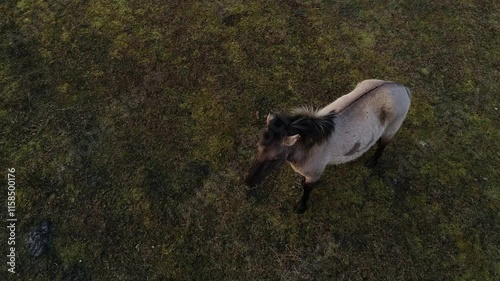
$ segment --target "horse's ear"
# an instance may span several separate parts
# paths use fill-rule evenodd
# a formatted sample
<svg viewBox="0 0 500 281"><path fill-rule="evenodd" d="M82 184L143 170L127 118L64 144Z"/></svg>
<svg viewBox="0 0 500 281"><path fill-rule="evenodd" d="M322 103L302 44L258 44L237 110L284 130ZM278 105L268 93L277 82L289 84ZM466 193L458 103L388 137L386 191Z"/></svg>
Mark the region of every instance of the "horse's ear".
<svg viewBox="0 0 500 281"><path fill-rule="evenodd" d="M286 146L291 146L295 144L300 138L300 136L301 135L297 134L292 136L287 136L283 138L283 141Z"/></svg>
<svg viewBox="0 0 500 281"><path fill-rule="evenodd" d="M267 116L266 122L266 126L270 127L269 126L271 121L275 118L275 114L271 112L269 112Z"/></svg>

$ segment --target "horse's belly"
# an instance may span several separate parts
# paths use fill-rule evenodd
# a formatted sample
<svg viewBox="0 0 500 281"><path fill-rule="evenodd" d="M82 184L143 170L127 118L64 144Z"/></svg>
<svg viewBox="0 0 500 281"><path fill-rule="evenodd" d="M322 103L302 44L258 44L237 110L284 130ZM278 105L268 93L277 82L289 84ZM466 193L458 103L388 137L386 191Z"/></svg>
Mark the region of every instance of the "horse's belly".
<svg viewBox="0 0 500 281"><path fill-rule="evenodd" d="M370 149L369 148L374 144L372 144L361 150L356 151L350 154L345 154L333 155L329 163L331 165L340 164L352 161L358 158Z"/></svg>
<svg viewBox="0 0 500 281"><path fill-rule="evenodd" d="M377 141L380 137L382 129L381 131L372 132L370 137L367 136L359 138L352 138L348 141L344 141L333 153L330 159L329 164L339 164L344 163L355 160L368 151Z"/></svg>

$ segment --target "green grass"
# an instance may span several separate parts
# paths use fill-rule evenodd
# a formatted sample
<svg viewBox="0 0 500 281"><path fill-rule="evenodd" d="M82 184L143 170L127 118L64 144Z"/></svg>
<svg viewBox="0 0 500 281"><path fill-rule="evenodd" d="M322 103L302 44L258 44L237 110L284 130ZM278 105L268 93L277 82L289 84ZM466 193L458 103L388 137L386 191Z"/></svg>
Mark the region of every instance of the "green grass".
<svg viewBox="0 0 500 281"><path fill-rule="evenodd" d="M55 1L21 0L0 3L0 92L0 168L16 167L18 180L19 253L18 264L18 280L57 280L76 264L91 280L500 280L500 147L499 58L500 6L493 1L392 1L375 4L364 1L168 1ZM412 90L414 100L406 122L374 171L362 166L368 155L355 162L326 169L319 188L313 192L309 210L299 217L291 209L300 196L299 179L288 165L268 178L255 198L247 198L242 178L251 163L257 138L269 110L285 110L305 104L323 106L351 90L362 79L377 78L402 82ZM45 217L56 225L52 252L35 260L21 244L25 234Z"/></svg>

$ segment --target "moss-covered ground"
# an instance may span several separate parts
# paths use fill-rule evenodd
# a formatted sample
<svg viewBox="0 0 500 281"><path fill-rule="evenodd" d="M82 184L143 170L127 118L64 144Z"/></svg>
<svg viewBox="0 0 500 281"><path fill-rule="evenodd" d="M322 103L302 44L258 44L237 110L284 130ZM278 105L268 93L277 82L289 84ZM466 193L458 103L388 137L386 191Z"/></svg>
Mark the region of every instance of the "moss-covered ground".
<svg viewBox="0 0 500 281"><path fill-rule="evenodd" d="M4 262L1 275L13 280L60 280L71 268L84 280L500 280L500 74L500 7L498 1L321 1L317 0L257 1L206 1L0 0L0 166L5 175L7 167L16 167L17 182L18 248L17 275L7 274ZM287 165L267 179L255 197L248 197L242 179L254 156L254 147L269 110L284 110L303 105L323 106L351 90L359 81L370 78L398 81L408 86L413 92L412 108L404 125L373 171L362 166L369 154L352 163L328 168L318 189L313 192L308 211L303 215L294 214L292 207L301 194L300 179ZM22 245L24 235L45 218L55 225L51 252L34 259ZM2 222L6 215L6 192L2 191ZM6 231L2 231L2 254L7 252Z"/></svg>

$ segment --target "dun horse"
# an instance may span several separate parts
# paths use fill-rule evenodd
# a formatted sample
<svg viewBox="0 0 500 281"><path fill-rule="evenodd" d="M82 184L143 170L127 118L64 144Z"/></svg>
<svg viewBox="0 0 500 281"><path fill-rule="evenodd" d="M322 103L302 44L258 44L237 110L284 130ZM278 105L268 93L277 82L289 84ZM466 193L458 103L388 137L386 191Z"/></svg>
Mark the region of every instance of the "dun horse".
<svg viewBox="0 0 500 281"><path fill-rule="evenodd" d="M267 128L257 145L257 155L245 181L250 186L258 185L270 172L288 162L296 172L303 176L303 196L296 206L296 213L303 213L306 209L310 193L327 165L344 163L358 158L377 142L378 147L374 155L366 164L369 168L375 166L379 158L402 124L409 110L411 94L405 86L392 82L377 80L366 80L359 83L353 91L341 97L332 103L317 111L306 107L296 110L290 115L275 114L271 113L267 116Z"/></svg>

